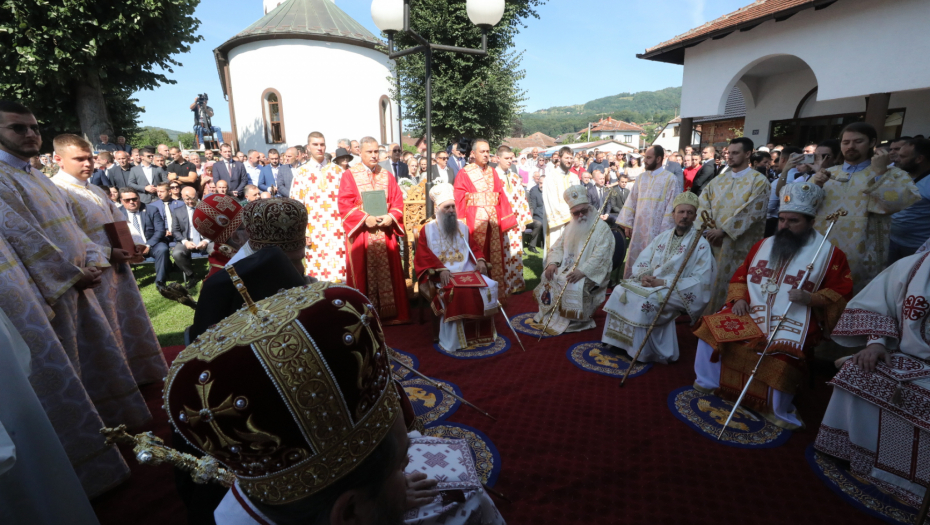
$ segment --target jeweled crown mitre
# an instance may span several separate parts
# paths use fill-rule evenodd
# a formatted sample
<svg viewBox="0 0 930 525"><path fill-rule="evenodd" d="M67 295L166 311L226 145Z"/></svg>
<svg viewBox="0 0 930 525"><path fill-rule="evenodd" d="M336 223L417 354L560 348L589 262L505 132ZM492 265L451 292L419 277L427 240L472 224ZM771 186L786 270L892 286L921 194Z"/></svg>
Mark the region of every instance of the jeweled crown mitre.
<svg viewBox="0 0 930 525"><path fill-rule="evenodd" d="M165 383L165 408L174 427L194 447L215 458L235 475L241 488L253 499L269 504L285 504L307 497L334 483L360 465L388 434L400 411L397 392L391 382L390 361L379 320L369 300L355 289L322 282L286 290L256 303L248 302L241 310L207 330L173 362Z"/></svg>
<svg viewBox="0 0 930 525"><path fill-rule="evenodd" d="M812 217L817 215L817 211L824 199L824 190L819 186L809 182L795 183L785 185L780 194L780 205L779 212L792 212L807 215Z"/></svg>

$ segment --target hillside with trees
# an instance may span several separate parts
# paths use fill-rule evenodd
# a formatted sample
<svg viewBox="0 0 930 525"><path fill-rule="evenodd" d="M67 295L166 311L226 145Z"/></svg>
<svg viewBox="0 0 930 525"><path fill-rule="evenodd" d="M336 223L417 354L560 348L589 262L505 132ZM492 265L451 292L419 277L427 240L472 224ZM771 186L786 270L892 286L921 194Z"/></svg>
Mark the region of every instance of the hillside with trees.
<svg viewBox="0 0 930 525"><path fill-rule="evenodd" d="M649 124L663 125L676 116L676 112L680 105L681 95L681 87L671 87L656 91L646 91L635 93L625 93L596 99L580 105L554 107L530 113L520 114L514 130L515 134L520 133L525 136L538 132L554 137L564 133L575 132L587 127L589 123L609 116L623 121L636 123L651 132Z"/></svg>

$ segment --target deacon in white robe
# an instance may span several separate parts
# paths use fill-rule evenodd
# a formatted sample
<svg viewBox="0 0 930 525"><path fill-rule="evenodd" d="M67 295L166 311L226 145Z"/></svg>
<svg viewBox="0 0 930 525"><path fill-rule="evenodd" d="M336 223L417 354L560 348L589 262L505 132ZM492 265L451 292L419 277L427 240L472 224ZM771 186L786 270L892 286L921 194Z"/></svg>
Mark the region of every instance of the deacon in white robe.
<svg viewBox="0 0 930 525"><path fill-rule="evenodd" d="M854 474L868 479L878 486L915 506L920 504L930 477L924 466L930 464L930 420L926 408L930 403L930 332L927 327L930 310L930 253L921 253L901 259L874 278L848 305L832 333L832 340L847 347L867 347L850 358L842 358L842 368L831 382L835 387L815 442L815 449L847 461Z"/></svg>
<svg viewBox="0 0 930 525"><path fill-rule="evenodd" d="M605 221L599 220L596 210L589 203L586 190L582 185L574 185L565 190L563 198L569 207L572 219L546 256L546 264L542 280L533 293L540 309L533 319L534 325L552 335L587 330L595 327L593 316L595 309L604 302L616 242Z"/></svg>
<svg viewBox="0 0 930 525"><path fill-rule="evenodd" d="M709 242L698 235L693 226L699 199L694 193L684 192L674 199L673 214L676 226L663 232L653 239L632 265L632 277L619 283L604 307L607 317L602 342L624 351L633 357L642 344L649 326L655 321L655 326L637 361L667 363L677 361L679 356L675 319L684 313L690 316L692 324L697 322L710 299L712 282L716 271L715 262ZM674 290L670 289L673 280L684 263L684 268ZM658 308L667 296L668 300L657 320ZM695 239L697 243L686 263L685 259Z"/></svg>
<svg viewBox="0 0 930 525"><path fill-rule="evenodd" d="M426 224L419 232L415 257L415 271L421 286L434 286L432 307L435 313L441 317L439 339L440 346L448 352L492 343L497 337L493 316L499 311L498 294L498 283L487 276L488 269L480 245L472 240L467 225L457 219L453 186L447 182L432 186L429 196L434 203L436 219Z"/></svg>
<svg viewBox="0 0 930 525"><path fill-rule="evenodd" d="M673 215L674 200L682 191L682 179L662 166L665 153L661 146L654 146L647 149L644 159L646 171L640 175L625 202L617 221L631 240L627 250L628 261L636 261L645 247L661 233L676 225ZM628 264L624 270L624 279L631 279L634 269Z"/></svg>
<svg viewBox="0 0 930 525"><path fill-rule="evenodd" d="M547 174L545 183L543 187L543 201L546 214L547 224L545 250L550 250L558 241L571 219L570 207L566 203L563 196L565 192L569 187L582 184L576 174L570 171L573 163L573 154L571 148L564 147L559 150L560 160L560 165Z"/></svg>
<svg viewBox="0 0 930 525"><path fill-rule="evenodd" d="M4 311L0 309L0 399L8 401L0 404L0 524L56 525L65 523L77 525L99 525L96 515L60 441L28 378L31 371L31 351L24 340Z"/></svg>
<svg viewBox="0 0 930 525"><path fill-rule="evenodd" d="M166 375L168 368L153 326L146 309L137 284L126 257L134 254L114 254L103 225L109 223L125 221L123 214L99 187L88 183L92 173L92 163L83 159L91 159L91 145L79 137L72 135L63 135L56 139L55 161L62 167L52 179L67 200L77 223L91 241L100 246L110 248L112 269L101 274L101 284L95 291L95 295L108 321L118 345L123 348L126 361L136 383L140 385L161 381Z"/></svg>

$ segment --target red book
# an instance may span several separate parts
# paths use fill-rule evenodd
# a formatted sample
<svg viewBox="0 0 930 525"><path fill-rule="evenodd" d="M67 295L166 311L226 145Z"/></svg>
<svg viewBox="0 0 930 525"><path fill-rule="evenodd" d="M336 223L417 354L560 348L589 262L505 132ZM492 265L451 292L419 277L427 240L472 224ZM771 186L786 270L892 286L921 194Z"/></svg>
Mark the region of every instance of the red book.
<svg viewBox="0 0 930 525"><path fill-rule="evenodd" d="M451 273L451 284L456 287L470 288L468 287L480 288L487 287L487 285L479 272L476 269L475 271L454 273Z"/></svg>
<svg viewBox="0 0 930 525"><path fill-rule="evenodd" d="M127 221L121 221L104 224L104 229L110 243L112 249L121 249L125 250L132 255L136 255L136 246L129 228ZM131 259L131 262L136 263L144 261L144 256L137 255Z"/></svg>

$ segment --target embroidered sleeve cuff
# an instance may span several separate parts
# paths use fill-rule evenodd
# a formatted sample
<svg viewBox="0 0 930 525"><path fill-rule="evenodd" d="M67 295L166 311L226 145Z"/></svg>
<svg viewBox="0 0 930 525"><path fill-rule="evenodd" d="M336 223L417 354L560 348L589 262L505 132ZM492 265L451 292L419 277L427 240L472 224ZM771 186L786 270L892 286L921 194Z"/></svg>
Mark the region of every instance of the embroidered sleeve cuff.
<svg viewBox="0 0 930 525"><path fill-rule="evenodd" d="M735 283L731 283L728 287L728 291L726 301L728 303L732 303L737 301L741 299L748 301L748 286L745 284Z"/></svg>

